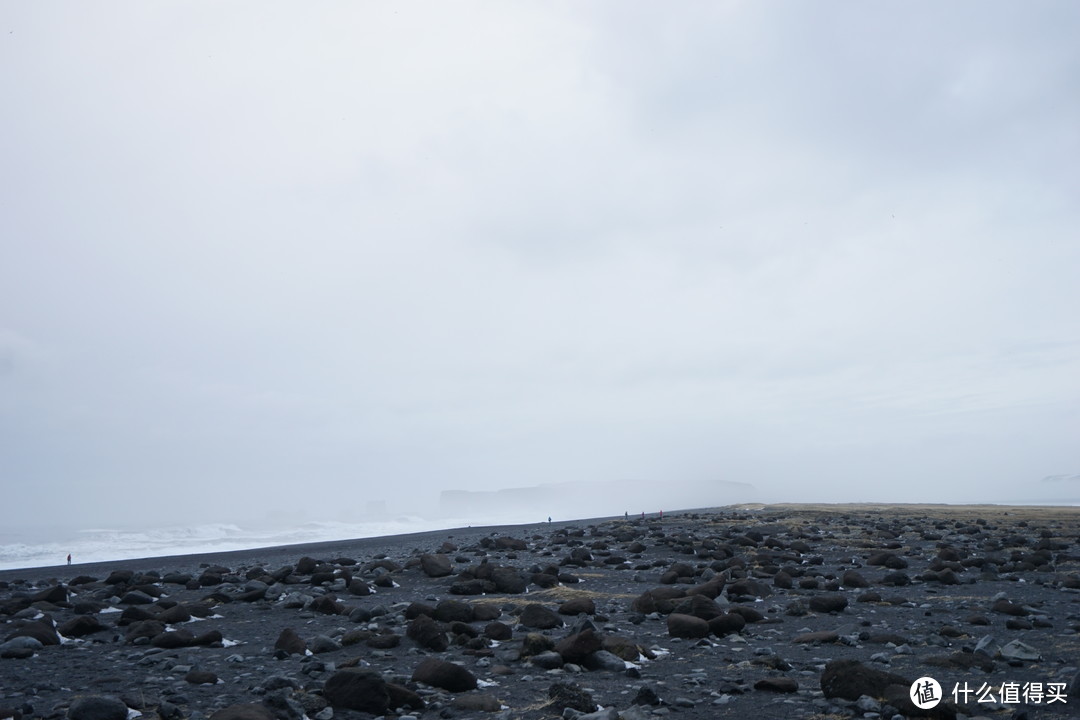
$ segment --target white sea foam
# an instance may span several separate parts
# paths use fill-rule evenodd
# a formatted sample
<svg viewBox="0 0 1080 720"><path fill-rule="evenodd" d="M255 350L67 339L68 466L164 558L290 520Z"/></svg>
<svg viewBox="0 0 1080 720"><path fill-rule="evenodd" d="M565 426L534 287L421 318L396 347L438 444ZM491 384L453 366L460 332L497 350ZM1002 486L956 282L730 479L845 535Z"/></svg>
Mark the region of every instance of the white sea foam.
<svg viewBox="0 0 1080 720"><path fill-rule="evenodd" d="M393 519L354 523L328 521L306 523L292 528L260 529L222 523L142 529L93 528L66 535L57 534L57 539L42 542L22 541L8 533L4 539L11 541L0 545L0 570L64 565L69 552L75 563L84 563L202 553L220 552L305 543L394 535L465 526L476 524L474 520L458 518L425 519L413 516L400 516ZM484 524L513 524L536 522L538 517L506 516L495 519L487 519Z"/></svg>

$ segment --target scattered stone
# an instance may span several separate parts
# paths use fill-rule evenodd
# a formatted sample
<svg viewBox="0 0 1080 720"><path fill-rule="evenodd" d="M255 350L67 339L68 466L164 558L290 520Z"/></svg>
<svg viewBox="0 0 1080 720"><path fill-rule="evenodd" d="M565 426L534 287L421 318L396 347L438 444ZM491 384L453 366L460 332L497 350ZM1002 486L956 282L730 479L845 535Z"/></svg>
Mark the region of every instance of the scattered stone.
<svg viewBox="0 0 1080 720"><path fill-rule="evenodd" d="M465 712L497 712L502 709L502 705L498 699L491 695L483 694L471 694L455 696L450 704L452 708Z"/></svg>
<svg viewBox="0 0 1080 720"><path fill-rule="evenodd" d="M1001 647L999 653L1001 658L1009 662L1034 662L1042 660L1040 652L1035 648L1018 640L1013 640Z"/></svg>
<svg viewBox="0 0 1080 720"><path fill-rule="evenodd" d="M425 554L421 556L421 565L422 569L427 576L433 578L445 577L451 575L453 571L452 563L449 557L441 553L439 554Z"/></svg>
<svg viewBox="0 0 1080 720"><path fill-rule="evenodd" d="M838 697L854 701L865 695L873 697L881 697L886 687L897 684L910 686L911 682L898 675L869 667L856 660L844 659L828 661L820 679L821 688L826 698Z"/></svg>
<svg viewBox="0 0 1080 720"><path fill-rule="evenodd" d="M718 637L723 637L727 635L740 632L744 629L747 621L742 613L734 612L725 613L711 619L708 622L709 631Z"/></svg>
<svg viewBox="0 0 1080 720"><path fill-rule="evenodd" d="M280 634L274 646L278 650L282 651L290 655L304 655L308 647L305 642L292 628L285 628Z"/></svg>
<svg viewBox="0 0 1080 720"><path fill-rule="evenodd" d="M524 607L519 618L519 623L526 628L535 629L552 629L564 625L562 618L557 613L538 603L530 603Z"/></svg>
<svg viewBox="0 0 1080 720"><path fill-rule="evenodd" d="M458 693L476 689L477 681L474 675L465 668L455 664L434 658L427 658L417 666L412 675L412 681L420 682L452 692Z"/></svg>
<svg viewBox="0 0 1080 720"><path fill-rule="evenodd" d="M568 708L584 713L590 713L596 710L597 706L591 694L573 682L558 682L551 685L548 690L548 696L551 701L552 708L555 712L559 713Z"/></svg>
<svg viewBox="0 0 1080 720"><path fill-rule="evenodd" d="M587 628L578 633L573 634L556 643L554 650L559 653L567 663L583 663L588 656L602 648L602 642L592 629Z"/></svg>
<svg viewBox="0 0 1080 720"><path fill-rule="evenodd" d="M754 685L754 690L784 693L795 693L799 688L798 682L791 678L779 676L781 677L768 677L758 680Z"/></svg>
<svg viewBox="0 0 1080 720"><path fill-rule="evenodd" d="M667 617L667 624L668 632L671 637L696 639L705 637L710 634L710 625L706 620L690 615L674 613Z"/></svg>
<svg viewBox="0 0 1080 720"><path fill-rule="evenodd" d="M118 698L107 696L84 696L74 700L68 709L67 716L69 720L127 720L128 714L128 707Z"/></svg>
<svg viewBox="0 0 1080 720"><path fill-rule="evenodd" d="M217 684L219 679L215 673L209 671L193 670L186 674L184 678L186 682L193 684Z"/></svg>
<svg viewBox="0 0 1080 720"><path fill-rule="evenodd" d="M532 664L540 668L547 670L557 669L562 667L564 663L562 656L558 653L552 650L546 650L531 656L529 660Z"/></svg>
<svg viewBox="0 0 1080 720"><path fill-rule="evenodd" d="M601 649L587 656L584 661L585 667L591 670L600 670L612 672L622 672L626 670L626 663L623 659L608 651Z"/></svg>
<svg viewBox="0 0 1080 720"><path fill-rule="evenodd" d="M801 644L812 643L834 643L839 641L840 635L835 631L813 631L796 635L792 640L793 643Z"/></svg>
<svg viewBox="0 0 1080 720"><path fill-rule="evenodd" d="M828 613L841 612L847 607L848 601L844 595L838 594L829 594L825 595L816 595L810 598L808 604L811 611L822 613Z"/></svg>
<svg viewBox="0 0 1080 720"><path fill-rule="evenodd" d="M386 682L376 671L348 669L337 671L327 680L323 692L326 699L332 707L370 713L374 715L383 715L390 707L390 697Z"/></svg>
<svg viewBox="0 0 1080 720"><path fill-rule="evenodd" d="M581 614L590 615L595 615L596 612L595 603L591 598L585 597L578 597L566 601L559 606L558 611L559 614L572 616Z"/></svg>
<svg viewBox="0 0 1080 720"><path fill-rule="evenodd" d="M445 651L449 646L449 639L439 623L426 615L420 615L409 622L406 631L406 635L421 647L440 652Z"/></svg>

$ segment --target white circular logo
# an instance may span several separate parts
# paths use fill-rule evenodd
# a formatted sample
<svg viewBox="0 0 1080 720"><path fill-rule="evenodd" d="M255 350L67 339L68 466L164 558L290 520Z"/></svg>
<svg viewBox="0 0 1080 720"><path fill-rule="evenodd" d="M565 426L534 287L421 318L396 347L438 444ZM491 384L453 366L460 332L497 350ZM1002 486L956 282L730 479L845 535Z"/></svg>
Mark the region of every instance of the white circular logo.
<svg viewBox="0 0 1080 720"><path fill-rule="evenodd" d="M934 679L928 676L924 676L915 681L910 688L909 694L912 701L919 709L930 709L935 707L942 701L942 692L940 684Z"/></svg>

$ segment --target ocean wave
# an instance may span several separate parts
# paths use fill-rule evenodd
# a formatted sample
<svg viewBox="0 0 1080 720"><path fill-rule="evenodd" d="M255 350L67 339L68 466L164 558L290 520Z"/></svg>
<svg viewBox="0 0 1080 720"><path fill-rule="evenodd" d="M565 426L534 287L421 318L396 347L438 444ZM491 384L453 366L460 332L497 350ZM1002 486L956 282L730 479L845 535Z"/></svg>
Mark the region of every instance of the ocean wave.
<svg viewBox="0 0 1080 720"><path fill-rule="evenodd" d="M475 523L470 519L455 518L425 519L420 517L403 515L387 520L358 522L316 521L289 528L245 528L234 524L222 523L140 529L92 528L78 531L68 538L36 543L16 541L0 544L0 570L64 565L69 552L75 563L84 563L242 550L276 546L403 534L466 526ZM484 524L515 524L536 521L535 517L502 517L488 520Z"/></svg>

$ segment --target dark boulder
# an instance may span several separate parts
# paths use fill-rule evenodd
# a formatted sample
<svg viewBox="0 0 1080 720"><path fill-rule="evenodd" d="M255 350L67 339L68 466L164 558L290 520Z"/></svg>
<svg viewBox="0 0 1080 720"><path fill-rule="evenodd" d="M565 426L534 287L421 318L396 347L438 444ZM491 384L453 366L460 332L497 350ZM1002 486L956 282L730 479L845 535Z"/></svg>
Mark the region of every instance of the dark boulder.
<svg viewBox="0 0 1080 720"><path fill-rule="evenodd" d="M56 631L50 623L40 621L26 622L5 637L6 641L18 637L31 637L37 640L46 646L55 645L60 645L60 640Z"/></svg>
<svg viewBox="0 0 1080 720"><path fill-rule="evenodd" d="M849 569L842 574L841 583L845 588L857 588L859 589L871 587L869 581L857 571Z"/></svg>
<svg viewBox="0 0 1080 720"><path fill-rule="evenodd" d="M390 697L385 680L376 671L348 669L335 672L326 682L323 692L326 701L333 707L380 715L385 714L390 707Z"/></svg>
<svg viewBox="0 0 1080 720"><path fill-rule="evenodd" d="M519 621L522 626L532 629L552 629L563 625L563 620L558 614L546 607L538 603L530 603L524 607L520 616Z"/></svg>
<svg viewBox="0 0 1080 720"><path fill-rule="evenodd" d="M1025 616L1029 614L1028 610L1022 605L1014 603L1006 599L1002 598L994 602L992 609L995 612L1012 616Z"/></svg>
<svg viewBox="0 0 1080 720"><path fill-rule="evenodd" d="M742 579L734 582L726 586L726 593L728 598L734 601L737 601L742 598L762 598L770 596L772 592L771 588L765 583L761 581L752 579Z"/></svg>
<svg viewBox="0 0 1080 720"><path fill-rule="evenodd" d="M131 605L147 605L152 604L155 600L155 598L146 593L139 590L133 590L124 594L120 599L120 604Z"/></svg>
<svg viewBox="0 0 1080 720"><path fill-rule="evenodd" d="M721 615L724 614L724 609L712 599L704 595L692 595L677 603L672 612L678 614L690 615L708 621Z"/></svg>
<svg viewBox="0 0 1080 720"><path fill-rule="evenodd" d="M500 641L508 640L512 638L513 632L512 628L506 624L498 621L494 621L487 624L484 629L484 636L490 639Z"/></svg>
<svg viewBox="0 0 1080 720"><path fill-rule="evenodd" d="M349 593L358 596L366 596L371 595L371 587L363 580L356 578L351 581L348 585L348 589Z"/></svg>
<svg viewBox="0 0 1080 720"><path fill-rule="evenodd" d="M66 602L68 598L68 590L63 584L56 584L42 590L31 596L31 602L45 602L54 604L59 603Z"/></svg>
<svg viewBox="0 0 1080 720"><path fill-rule="evenodd" d="M499 550L524 551L527 550L527 545L526 541L517 538L505 537L500 537L495 539L495 548Z"/></svg>
<svg viewBox="0 0 1080 720"><path fill-rule="evenodd" d="M210 630L199 635L195 636L192 642L192 646L199 646L203 647L208 646L215 646L218 644L223 642L223 637L220 631L216 630Z"/></svg>
<svg viewBox="0 0 1080 720"><path fill-rule="evenodd" d="M689 615L677 613L673 613L667 617L667 624L668 632L671 637L686 638L694 639L706 637L710 632L710 627L708 622L700 618Z"/></svg>
<svg viewBox="0 0 1080 720"><path fill-rule="evenodd" d="M58 633L65 637L82 637L106 630L106 626L102 624L96 616L92 615L78 615L60 625L57 629Z"/></svg>
<svg viewBox="0 0 1080 720"><path fill-rule="evenodd" d="M554 649L562 656L565 662L582 664L588 655L602 648L602 639L591 629L585 629L561 640L556 644Z"/></svg>
<svg viewBox="0 0 1080 720"><path fill-rule="evenodd" d="M476 689L477 681L470 671L456 664L433 658L428 658L421 662L414 671L411 679L416 682L420 682L452 692L457 693Z"/></svg>
<svg viewBox="0 0 1080 720"><path fill-rule="evenodd" d="M558 613L564 615L577 615L581 614L592 615L596 613L595 603L591 598L585 597L580 597L567 600L560 605L558 609Z"/></svg>
<svg viewBox="0 0 1080 720"><path fill-rule="evenodd" d="M428 577L435 578L444 577L450 575L453 571L452 563L449 557L443 554L423 554L420 559L421 568Z"/></svg>
<svg viewBox="0 0 1080 720"><path fill-rule="evenodd" d="M521 651L520 653L522 657L531 657L553 649L554 647L554 641L549 637L540 633L529 633L521 640Z"/></svg>
<svg viewBox="0 0 1080 720"><path fill-rule="evenodd" d="M73 701L68 709L67 716L69 720L127 720L128 708L126 704L117 698L108 696L84 696Z"/></svg>
<svg viewBox="0 0 1080 720"><path fill-rule="evenodd" d="M853 701L864 695L875 697L883 697L886 688L892 685L902 685L909 688L911 682L899 675L869 667L856 660L843 659L828 662L820 678L821 689L826 698L842 698Z"/></svg>
<svg viewBox="0 0 1080 720"><path fill-rule="evenodd" d="M569 708L584 713L591 713L596 710L597 706L590 693L575 683L569 682L557 682L549 687L548 694L551 701L551 709L557 714L562 714L565 709Z"/></svg>
<svg viewBox="0 0 1080 720"><path fill-rule="evenodd" d="M191 670L185 675L184 680L189 683L194 684L207 684L212 685L217 684L219 679L217 675L211 671L199 670Z"/></svg>
<svg viewBox="0 0 1080 720"><path fill-rule="evenodd" d="M434 618L435 612L435 607L421 602L413 601L405 608L404 617L408 620L412 620L422 615Z"/></svg>
<svg viewBox="0 0 1080 720"><path fill-rule="evenodd" d="M784 693L793 693L797 692L799 687L797 682L792 678L781 676L775 677L768 677L758 680L754 685L754 690Z"/></svg>
<svg viewBox="0 0 1080 720"><path fill-rule="evenodd" d="M141 638L152 638L159 634L165 632L165 624L157 620L142 620L131 624L128 629L125 635L125 642L132 643Z"/></svg>
<svg viewBox="0 0 1080 720"><path fill-rule="evenodd" d="M434 609L434 618L441 622L461 622L468 623L473 622L475 613L471 604L463 601L450 599L443 599Z"/></svg>
<svg viewBox="0 0 1080 720"><path fill-rule="evenodd" d="M420 646L438 652L445 651L449 646L449 639L439 623L426 615L420 615L409 622L406 631L407 636Z"/></svg>
<svg viewBox="0 0 1080 720"><path fill-rule="evenodd" d="M889 569L897 570L908 568L908 562L903 558L891 552L884 551L871 554L865 563L870 566L883 566Z"/></svg>
<svg viewBox="0 0 1080 720"><path fill-rule="evenodd" d="M175 649L179 648L190 647L195 644L195 637L191 632L182 629L180 630L163 632L156 635L151 639L151 644L155 647L166 649Z"/></svg>
<svg viewBox="0 0 1080 720"><path fill-rule="evenodd" d="M157 614L156 619L167 624L175 624L188 622L192 617L190 612L186 606L182 604L177 604L162 611Z"/></svg>
<svg viewBox="0 0 1080 720"><path fill-rule="evenodd" d="M468 579L454 582L449 589L450 593L456 595L483 595L481 594L496 592L495 584L490 581L479 579Z"/></svg>
<svg viewBox="0 0 1080 720"><path fill-rule="evenodd" d="M725 586L725 581L723 577L719 575L710 580L687 589L685 593L689 596L698 595L703 595L709 598L715 599L721 594Z"/></svg>
<svg viewBox="0 0 1080 720"><path fill-rule="evenodd" d="M290 655L304 655L307 649L305 641L292 628L285 628L279 635L275 643L274 648L285 652Z"/></svg>
<svg viewBox="0 0 1080 720"><path fill-rule="evenodd" d="M674 610L676 600L686 597L686 592L683 588L667 587L659 587L645 591L631 602L631 610L638 613L645 614L656 612L668 614Z"/></svg>
<svg viewBox="0 0 1080 720"><path fill-rule="evenodd" d="M113 570L103 583L113 585L117 585L130 583L135 574L130 570Z"/></svg>
<svg viewBox="0 0 1080 720"><path fill-rule="evenodd" d="M708 620L708 627L710 632L719 637L723 637L729 634L741 632L744 628L746 624L745 618L740 614L732 612L720 615Z"/></svg>
<svg viewBox="0 0 1080 720"><path fill-rule="evenodd" d="M525 592L528 582L521 572L515 568L509 567L498 567L493 570L491 580L495 586L497 592L509 594L520 594Z"/></svg>
<svg viewBox="0 0 1080 720"><path fill-rule="evenodd" d="M276 716L267 706L257 703L242 703L228 706L214 713L210 716L210 720L277 720Z"/></svg>
<svg viewBox="0 0 1080 720"><path fill-rule="evenodd" d="M815 595L809 599L809 609L815 612L824 613L842 612L847 606L848 602L846 596L839 594L825 594L823 595Z"/></svg>
<svg viewBox="0 0 1080 720"><path fill-rule="evenodd" d="M338 615L345 614L345 606L333 596L329 595L326 595L317 597L310 603L309 608L313 611L328 615Z"/></svg>
<svg viewBox="0 0 1080 720"><path fill-rule="evenodd" d="M319 565L319 561L309 557L305 556L298 561L295 566L294 572L299 575L310 575L314 573Z"/></svg>

